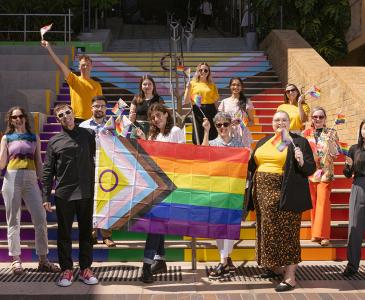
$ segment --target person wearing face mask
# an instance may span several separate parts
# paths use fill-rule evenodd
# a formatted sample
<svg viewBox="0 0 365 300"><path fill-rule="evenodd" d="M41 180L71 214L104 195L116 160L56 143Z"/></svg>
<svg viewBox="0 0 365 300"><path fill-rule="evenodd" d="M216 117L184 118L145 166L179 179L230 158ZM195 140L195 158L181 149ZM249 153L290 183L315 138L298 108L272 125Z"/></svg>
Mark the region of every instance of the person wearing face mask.
<svg viewBox="0 0 365 300"><path fill-rule="evenodd" d="M284 104L281 104L277 109L277 111L283 111L287 112L290 118L290 131L293 133L301 134L301 132L304 128L303 124L307 121L310 110L309 106L305 102L304 95L300 95L299 90L296 85L292 84L287 84L285 88L284 99Z"/></svg>
<svg viewBox="0 0 365 300"><path fill-rule="evenodd" d="M229 85L231 92L231 96L222 100L218 108L218 112L219 111L225 112L230 114L233 121L232 128L232 135L242 140L244 147L250 148L253 141L251 133L247 126L254 124L254 107L251 101L244 96L243 89L243 81L238 77L231 78ZM245 127L241 126L243 119L246 123Z"/></svg>
<svg viewBox="0 0 365 300"><path fill-rule="evenodd" d="M276 286L275 290L279 292L291 290L296 286L295 273L298 264L301 260L300 233L301 218L302 212L312 208L308 179L316 170L316 166L310 145L306 139L296 134L289 132L292 142L281 153L272 142L275 136L269 135L260 140L257 144L248 163L249 179L249 185L245 205L247 210L256 210L256 259L258 264L266 269L266 273L262 274L261 278L269 278L283 275L283 281ZM288 131L290 126L289 115L283 111L277 111L273 117L272 124L274 131L281 130Z"/></svg>
<svg viewBox="0 0 365 300"><path fill-rule="evenodd" d="M92 129L95 133L97 137L99 133L103 128L107 121L106 117L107 101L104 96L95 96L92 100L92 107L91 105L92 116L91 118L83 122L78 126L85 128ZM108 229L101 229L100 232L101 232L102 240L105 245L109 247L115 247L116 243L112 240L111 235L112 237L112 231ZM97 235L98 229L94 228L92 233L93 239L93 243L96 244L98 243L97 239Z"/></svg>
<svg viewBox="0 0 365 300"><path fill-rule="evenodd" d="M134 97L131 104L129 116L130 121L136 125L137 127L141 127L145 135L148 135L149 129L149 125L147 113L150 106L155 103L163 103L162 99L157 92L156 85L154 79L149 75L145 75L140 78L139 85L139 94ZM136 132L132 132L134 136ZM133 126L135 130L137 128Z"/></svg>
<svg viewBox="0 0 365 300"><path fill-rule="evenodd" d="M35 246L36 252L39 257L39 262L38 271L56 273L60 270L57 266L49 262L47 258L48 250L48 245L46 211L50 211L50 205L46 204L42 206L42 196L37 181L42 175L42 164L40 151L41 147L39 137L32 132L31 129L28 116L22 107L16 106L9 109L7 113L7 127L4 135L1 139L0 154L0 170L6 169L2 189L2 193L5 207L7 224L9 255L12 260L11 268L14 275L20 275L24 273L20 257L21 252L20 239L20 215L22 198L30 214L35 232Z"/></svg>
<svg viewBox="0 0 365 300"><path fill-rule="evenodd" d="M62 287L66 287L72 285L73 279L72 240L71 234L75 215L77 216L79 235L79 259L80 273L79 277L85 284L92 285L99 283L91 270L93 245L92 237L93 197L93 193L95 170L95 161L94 161L96 146L95 141L95 131L77 126L75 124L73 110L68 104L57 104L54 109L54 113L62 128L61 132L56 134L49 140L44 164L42 181L43 185L43 202L45 206L50 206L51 193L54 185L53 181L54 177L56 182L55 193L55 201L57 217L57 246L59 262L62 272L57 284Z"/></svg>
<svg viewBox="0 0 365 300"><path fill-rule="evenodd" d="M232 133L233 129L232 127L233 125L231 115L227 113L222 112L218 112L213 119L216 128L218 132L218 138L209 141L208 137L209 137L210 122L205 118L203 122L204 132L204 137L202 145L206 146L229 147L244 147L241 137L233 137ZM236 269L231 260L231 255L235 241L227 239L217 239L217 246L219 250L220 254L220 263L209 274L209 278L214 279L218 279L223 277L231 272L235 272Z"/></svg>
<svg viewBox="0 0 365 300"><path fill-rule="evenodd" d="M75 118L75 124L78 125L82 122L92 117L92 114L90 109L92 98L95 96L102 95L102 88L99 82L96 81L91 78L92 62L90 57L86 55L82 55L78 57L79 63L80 76L78 76L71 71L58 57L54 52L48 41L42 39L41 44L48 52L51 58L63 74L66 81L70 88L71 106L73 110Z"/></svg>
<svg viewBox="0 0 365 300"><path fill-rule="evenodd" d="M348 263L343 273L344 276L349 277L357 274L358 272L361 256L362 243L365 229L365 119L360 124L357 143L351 146L347 158L346 156L345 166L342 173L348 178L353 178L353 180L349 202L349 214L348 237L347 255Z"/></svg>
<svg viewBox="0 0 365 300"><path fill-rule="evenodd" d="M312 124L311 128L303 131L303 135L309 142L313 152L316 163L316 171L313 175L309 177L310 181L310 187L312 203L313 207L311 211L311 219L312 227L311 232L312 242L318 242L322 246L328 246L330 237L331 208L330 197L332 186L334 179L334 161L338 154L337 145L338 137L335 130L326 127L326 111L321 107L318 106L313 109L311 114Z"/></svg>
<svg viewBox="0 0 365 300"><path fill-rule="evenodd" d="M211 123L211 127L209 133L209 140L214 140L217 136L217 132L214 125L213 119L217 112L216 106L215 105L219 98L218 90L212 79L211 71L209 65L205 62L198 64L198 65L193 79L187 83L184 95L184 104L193 104L193 113L195 117L196 129L193 125L193 144L199 144L202 142L204 135L204 128L202 127L203 119L206 117L209 121ZM195 104L195 101L196 97L201 97L201 106L200 110ZM196 140L196 136L195 131L198 135L199 141Z"/></svg>
<svg viewBox="0 0 365 300"><path fill-rule="evenodd" d="M184 132L179 127L175 126L170 112L167 107L160 103L155 103L148 109L148 118L150 122L150 128L148 140L161 142L182 143L186 143ZM167 273L167 266L165 260L165 250L164 246L165 236L162 234L155 234L149 233L146 239L141 280L145 283L151 283L154 281L153 274L162 273ZM137 135L143 139L147 139L147 138L142 129L137 129Z"/></svg>

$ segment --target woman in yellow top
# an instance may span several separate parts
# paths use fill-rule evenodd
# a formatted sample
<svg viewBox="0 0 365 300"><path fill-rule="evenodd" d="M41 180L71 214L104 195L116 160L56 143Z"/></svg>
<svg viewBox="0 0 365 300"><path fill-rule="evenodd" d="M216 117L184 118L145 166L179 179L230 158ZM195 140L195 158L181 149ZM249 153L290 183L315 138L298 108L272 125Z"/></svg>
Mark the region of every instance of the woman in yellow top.
<svg viewBox="0 0 365 300"><path fill-rule="evenodd" d="M199 144L203 141L204 133L204 129L202 125L205 117L208 119L211 125L209 135L209 140L213 140L217 137L217 133L213 121L213 117L217 114L217 109L215 104L219 98L218 90L212 79L210 67L207 63L203 62L197 65L195 74L192 80L187 83L185 92L184 97L184 104L189 104L190 100L193 105L193 111L195 118L197 128L193 127L193 144ZM196 95L201 97L201 109L204 114L204 116L198 107L195 103ZM199 141L196 140L195 131L198 133Z"/></svg>
<svg viewBox="0 0 365 300"><path fill-rule="evenodd" d="M298 88L293 84L287 84L285 89L284 98L284 104L281 104L277 109L277 111L284 111L289 114L290 120L290 131L294 133L300 134L304 127L303 123L307 121L310 110L309 106L305 102L304 95L300 95Z"/></svg>
<svg viewBox="0 0 365 300"><path fill-rule="evenodd" d="M283 274L283 281L276 286L275 290L279 292L291 290L296 286L295 273L297 265L301 260L300 233L302 212L312 208L309 185L307 177L315 172L316 166L310 145L306 139L290 132L290 138L293 142L280 151L272 144L274 136L270 135L258 141L249 161L248 165L249 175L249 184L246 205L246 209L256 211L256 259L258 264L267 269L266 273L262 274L261 278L270 278ZM277 111L273 117L272 125L275 132L279 129L287 131L289 127L289 115L283 111Z"/></svg>

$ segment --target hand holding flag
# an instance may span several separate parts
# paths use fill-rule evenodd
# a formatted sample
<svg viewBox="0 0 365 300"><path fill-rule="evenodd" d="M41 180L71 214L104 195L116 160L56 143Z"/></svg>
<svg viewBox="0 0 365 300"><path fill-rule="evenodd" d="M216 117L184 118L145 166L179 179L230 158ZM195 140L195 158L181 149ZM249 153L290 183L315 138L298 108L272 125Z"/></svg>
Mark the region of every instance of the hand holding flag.
<svg viewBox="0 0 365 300"><path fill-rule="evenodd" d="M51 25L47 25L43 27L40 29L41 39L43 42L44 38L44 34L49 31L52 27L53 23L49 24Z"/></svg>

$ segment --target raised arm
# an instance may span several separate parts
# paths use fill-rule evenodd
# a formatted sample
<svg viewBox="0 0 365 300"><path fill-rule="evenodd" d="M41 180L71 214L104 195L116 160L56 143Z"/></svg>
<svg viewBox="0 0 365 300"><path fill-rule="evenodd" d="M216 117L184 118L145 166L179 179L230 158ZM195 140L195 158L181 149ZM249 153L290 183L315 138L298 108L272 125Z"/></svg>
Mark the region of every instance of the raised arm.
<svg viewBox="0 0 365 300"><path fill-rule="evenodd" d="M191 82L189 81L186 86L185 92L184 95L184 104L188 104L190 103L191 95Z"/></svg>
<svg viewBox="0 0 365 300"><path fill-rule="evenodd" d="M6 136L4 135L1 140L0 149L0 170L4 169L6 167L8 158L8 149L7 145Z"/></svg>
<svg viewBox="0 0 365 300"><path fill-rule="evenodd" d="M42 40L41 43L41 44L48 52L53 61L61 71L63 74L66 79L71 71L65 64L64 64L54 52L50 44L46 40Z"/></svg>
<svg viewBox="0 0 365 300"><path fill-rule="evenodd" d="M204 120L202 124L202 125L204 129L204 135L202 145L207 146L209 146L209 138L210 124L209 120L206 118L204 118Z"/></svg>

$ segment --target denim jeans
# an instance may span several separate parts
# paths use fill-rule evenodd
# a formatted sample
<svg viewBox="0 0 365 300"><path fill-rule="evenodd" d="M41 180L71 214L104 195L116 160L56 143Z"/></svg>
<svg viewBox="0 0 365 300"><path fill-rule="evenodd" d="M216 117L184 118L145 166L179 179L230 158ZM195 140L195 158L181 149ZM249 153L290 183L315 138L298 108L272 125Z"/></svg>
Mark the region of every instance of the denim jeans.
<svg viewBox="0 0 365 300"><path fill-rule="evenodd" d="M154 260L165 260L164 256L165 254L165 250L164 246L165 236L161 234L153 234L149 233L146 240L144 252L144 258L143 262L145 263L152 264Z"/></svg>

